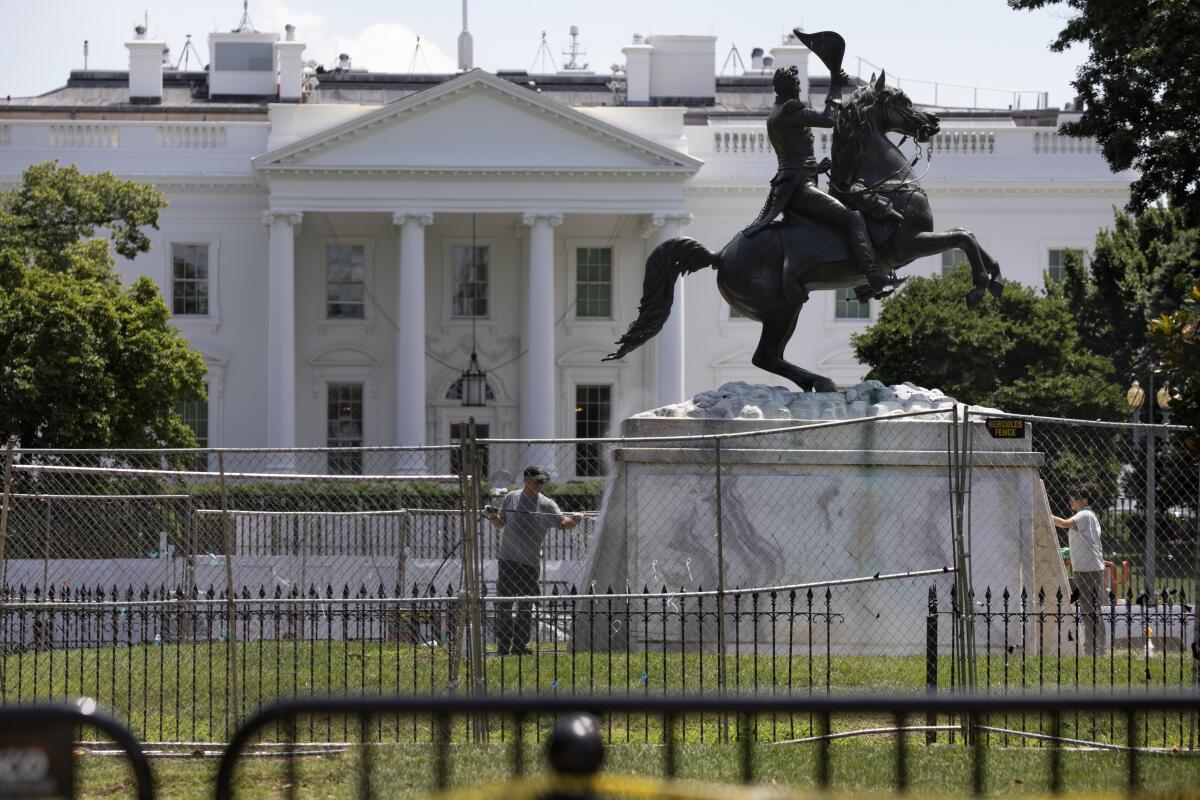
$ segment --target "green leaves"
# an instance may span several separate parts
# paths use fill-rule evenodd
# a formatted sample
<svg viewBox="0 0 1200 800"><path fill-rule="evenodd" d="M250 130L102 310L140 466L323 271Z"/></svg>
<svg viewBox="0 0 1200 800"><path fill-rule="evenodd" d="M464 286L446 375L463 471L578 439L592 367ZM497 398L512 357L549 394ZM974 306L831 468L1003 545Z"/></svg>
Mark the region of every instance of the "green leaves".
<svg viewBox="0 0 1200 800"><path fill-rule="evenodd" d="M1028 10L1065 5L1073 12L1050 49L1060 51L1075 44L1086 46L1090 54L1073 84L1087 106L1079 121L1062 126L1065 134L1095 137L1113 171L1132 169L1141 174L1133 183L1129 211L1142 211L1166 196L1172 206L1183 209L1192 221L1200 221L1200 197L1197 182L1200 171L1200 83L1194 79L1200 72L1200 9L1194 0L1157 0L1148 3L1122 0L1008 0L1013 9Z"/></svg>
<svg viewBox="0 0 1200 800"><path fill-rule="evenodd" d="M155 225L164 200L154 188L119 180L110 174L87 175L49 163L28 168L18 189L0 194L0 366L0 435L16 434L25 447L138 447L191 445L195 440L174 409L180 399L203 396L204 362L168 324L169 313L159 291L150 280L143 277L127 288L120 283L107 241L93 237L99 227L109 230L116 251L131 257L150 248L142 227Z"/></svg>
<svg viewBox="0 0 1200 800"><path fill-rule="evenodd" d="M973 312L967 312L963 299L970 286L969 272L964 266L945 277L911 278L903 289L884 303L876 323L851 341L858 359L872 368L867 377L889 384L907 381L942 390L964 402L998 407L1007 411L1093 418L1112 418L1120 412L1119 388L1112 385L1112 363L1081 348L1066 299L1059 295L1040 296L1033 289L1010 282L999 300L987 300Z"/></svg>
<svg viewBox="0 0 1200 800"><path fill-rule="evenodd" d="M1194 456L1200 457L1200 281L1197 281L1180 307L1169 314L1164 314L1150 324L1151 347L1170 389L1172 421L1186 425L1191 429L1184 442Z"/></svg>

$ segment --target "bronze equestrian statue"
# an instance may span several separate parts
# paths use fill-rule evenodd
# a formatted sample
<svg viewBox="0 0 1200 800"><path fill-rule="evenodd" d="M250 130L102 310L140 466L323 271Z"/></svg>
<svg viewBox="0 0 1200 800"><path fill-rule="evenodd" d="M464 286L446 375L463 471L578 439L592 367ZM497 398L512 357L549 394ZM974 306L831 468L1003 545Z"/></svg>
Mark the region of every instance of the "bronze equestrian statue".
<svg viewBox="0 0 1200 800"><path fill-rule="evenodd" d="M849 77L840 67L845 47L842 37L831 32L809 36L797 30L797 36L831 66L830 88L822 113L808 107L800 96L801 83L797 68L792 66L776 70L773 81L775 102L767 120L768 138L777 156L778 168L772 181L769 196L757 219L745 229L745 236L751 237L763 230L781 214L824 221L837 226L845 234L851 255L875 297L884 297L900 283L879 269L863 215L819 188L816 176L829 168L828 160L818 164L815 158L812 127L831 128L835 125L842 87L849 83ZM887 210L898 219L898 212Z"/></svg>
<svg viewBox="0 0 1200 800"><path fill-rule="evenodd" d="M620 358L658 334L670 313L677 277L708 267L716 268L719 291L730 306L762 324L759 343L751 360L756 367L788 379L807 391L836 391L833 381L785 361L783 351L794 331L800 309L814 290L854 289L860 299L886 295L897 285L893 271L923 257L959 248L967 255L974 283L965 300L972 310L989 291L998 298L1004 289L999 266L970 232L959 228L935 233L928 199L913 171L914 165L886 135L894 132L924 145L940 130L937 116L917 110L903 91L886 85L883 73L855 91L840 109L833 97L825 110L833 125L831 188L829 196L815 188L816 165L805 155L805 137L810 154L813 117L828 118L805 108L800 124L777 125L771 137L780 165L767 203L758 219L715 253L691 238L674 238L658 246L648 257L639 314L605 361ZM794 31L831 69L832 84L839 83L842 38L831 31L810 35ZM851 215L864 223L870 242L870 256L864 251ZM791 91L791 75L784 68L776 72L777 85ZM793 97L781 96L771 114L784 115ZM776 143L776 134L803 140Z"/></svg>

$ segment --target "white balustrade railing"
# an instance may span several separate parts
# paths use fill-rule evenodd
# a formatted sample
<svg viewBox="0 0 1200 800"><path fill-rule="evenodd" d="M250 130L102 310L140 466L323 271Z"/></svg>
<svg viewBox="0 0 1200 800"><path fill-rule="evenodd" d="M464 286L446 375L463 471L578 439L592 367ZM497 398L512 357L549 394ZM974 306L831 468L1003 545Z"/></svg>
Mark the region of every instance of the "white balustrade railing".
<svg viewBox="0 0 1200 800"><path fill-rule="evenodd" d="M158 142L161 147L183 149L225 149L228 145L228 131L226 126L213 124L170 124L158 126Z"/></svg>
<svg viewBox="0 0 1200 800"><path fill-rule="evenodd" d="M48 126L49 147L76 148L117 149L120 143L120 128L115 125L84 123L69 123L65 124L52 124Z"/></svg>
<svg viewBox="0 0 1200 800"><path fill-rule="evenodd" d="M933 137L931 141L931 145L935 154L960 155L991 154L995 153L995 132L987 130L966 130L964 131L945 131Z"/></svg>
<svg viewBox="0 0 1200 800"><path fill-rule="evenodd" d="M713 129L713 152L719 153L742 154L757 154L773 152L764 127L751 129Z"/></svg>
<svg viewBox="0 0 1200 800"><path fill-rule="evenodd" d="M1018 127L944 129L932 138L929 146L933 154L950 157L984 157L996 155L1011 157L1053 155L1099 156L1100 149L1094 139L1063 136L1053 129L1036 130ZM764 125L721 126L716 124L700 139L693 138L692 153L703 158L714 156L751 158L772 155L773 151ZM817 129L813 131L815 156L819 159L832 155L832 132Z"/></svg>
<svg viewBox="0 0 1200 800"><path fill-rule="evenodd" d="M1035 154L1068 154L1091 155L1100 152L1094 139L1060 135L1056 131L1036 132L1033 137L1033 149Z"/></svg>

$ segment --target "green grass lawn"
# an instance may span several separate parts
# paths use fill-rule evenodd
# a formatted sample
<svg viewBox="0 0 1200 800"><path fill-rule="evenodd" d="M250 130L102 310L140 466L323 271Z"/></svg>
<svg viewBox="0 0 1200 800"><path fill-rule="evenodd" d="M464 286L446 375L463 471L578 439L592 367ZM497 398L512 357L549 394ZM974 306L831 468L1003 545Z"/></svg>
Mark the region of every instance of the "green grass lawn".
<svg viewBox="0 0 1200 800"><path fill-rule="evenodd" d="M834 790L847 793L883 792L893 785L895 772L894 741L889 736L836 741L830 750ZM914 736L909 745L909 787L916 795L969 796L971 783L970 749L960 746L921 746ZM374 750L374 797L420 797L432 792L431 748L421 745L386 745ZM1047 792L1049 756L1046 748L994 748L986 753L986 784L990 794L1015 796ZM356 798L360 751L353 750L338 755L308 756L297 760L298 796L305 798ZM815 788L815 751L811 745L758 745L755 750L755 783L800 789ZM1124 757L1106 752L1065 751L1062 756L1064 782L1069 794L1120 793L1126 776ZM451 748L451 782L456 787L494 784L507 779L509 750L501 745L463 745ZM153 763L161 797L195 800L211 797L217 764L214 760L157 760ZM679 748L680 777L707 782L737 783L739 755L735 745L687 744ZM1141 767L1145 789L1194 791L1200 778L1200 757L1182 756L1147 756ZM82 798L126 796L131 785L124 766L114 759L87 755L81 761L80 784ZM281 758L258 758L245 761L238 772L239 797L274 798L283 796L286 779ZM611 774L662 775L662 747L655 745L616 745L609 748L606 769ZM526 761L531 771L542 771L540 748L530 745Z"/></svg>
<svg viewBox="0 0 1200 800"><path fill-rule="evenodd" d="M224 741L236 726L226 642L206 642L13 654L0 659L4 702L27 702L84 695L93 697L124 720L143 741ZM237 647L238 718L276 699L317 694L419 694L447 692L450 682L450 661L448 649L375 642L289 642L246 643ZM709 653L571 653L561 649L540 651L536 657L486 657L486 690L501 694L644 693L648 695L710 693L719 689L717 656ZM925 660L922 656L894 657L745 654L726 658L728 689L754 695L925 692ZM978 663L980 685L995 691L1040 691L1173 689L1191 684L1190 662L1174 654L1148 660L1142 654L1117 650L1110 658L1092 659L983 656ZM313 725L301 727L301 738L343 740L348 735L341 725ZM939 688L948 691L952 666L948 656L938 660ZM1168 744L1178 739L1180 725L1173 723L1161 735ZM788 719L788 735L804 735L810 730L807 718L799 729ZM406 721L391 736L412 739L412 725ZM1105 724L1101 736L1117 732Z"/></svg>

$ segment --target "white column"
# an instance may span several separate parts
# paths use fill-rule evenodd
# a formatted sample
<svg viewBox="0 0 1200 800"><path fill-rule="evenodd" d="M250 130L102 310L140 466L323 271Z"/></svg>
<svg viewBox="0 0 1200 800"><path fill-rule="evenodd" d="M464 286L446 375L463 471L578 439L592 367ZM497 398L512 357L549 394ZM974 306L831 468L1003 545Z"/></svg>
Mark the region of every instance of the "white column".
<svg viewBox="0 0 1200 800"><path fill-rule="evenodd" d="M426 442L427 382L425 352L426 346L425 227L433 222L433 214L398 212L393 215L393 223L399 231L397 296L396 301L397 324L395 340L395 404L394 411L396 443L401 446L423 446ZM425 459L401 457L397 465L401 472L422 471Z"/></svg>
<svg viewBox="0 0 1200 800"><path fill-rule="evenodd" d="M555 311L554 302L554 227L562 223L562 215L551 213L526 213L522 222L530 227L526 314L527 350L521 401L521 436L528 438L552 438L555 434L555 398L556 372L554 330ZM546 462L548 453L543 453L533 458ZM543 463L550 470L552 464Z"/></svg>
<svg viewBox="0 0 1200 800"><path fill-rule="evenodd" d="M295 294L294 238L302 219L301 212L270 210L263 213L263 221L269 230L269 253L267 295L267 363L266 420L267 446L272 447L296 447ZM291 459L280 459L281 464L289 463Z"/></svg>
<svg viewBox="0 0 1200 800"><path fill-rule="evenodd" d="M685 303L684 280L682 276L674 284L674 297L670 314L658 336L658 374L656 404L660 407L685 401L685 356L684 347ZM647 232L657 231L654 241L654 247L681 235L682 229L692 221L692 215L688 213L666 213L652 215Z"/></svg>

